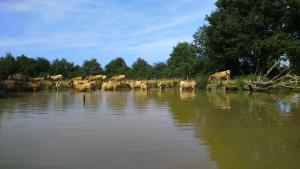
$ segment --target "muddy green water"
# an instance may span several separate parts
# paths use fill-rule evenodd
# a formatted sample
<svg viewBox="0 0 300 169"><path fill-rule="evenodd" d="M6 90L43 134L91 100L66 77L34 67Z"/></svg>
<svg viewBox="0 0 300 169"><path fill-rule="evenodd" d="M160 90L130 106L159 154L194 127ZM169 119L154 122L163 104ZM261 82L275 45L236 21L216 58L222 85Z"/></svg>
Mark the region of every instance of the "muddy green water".
<svg viewBox="0 0 300 169"><path fill-rule="evenodd" d="M85 105L83 101L83 94L69 91L59 92L21 93L5 98L0 98L0 169L157 169L296 169L300 169L300 94L294 93L225 93L210 93L199 91L195 93L187 92L181 93L177 90L168 90L160 92L154 90L149 93L128 91L122 92L97 92L86 95Z"/></svg>

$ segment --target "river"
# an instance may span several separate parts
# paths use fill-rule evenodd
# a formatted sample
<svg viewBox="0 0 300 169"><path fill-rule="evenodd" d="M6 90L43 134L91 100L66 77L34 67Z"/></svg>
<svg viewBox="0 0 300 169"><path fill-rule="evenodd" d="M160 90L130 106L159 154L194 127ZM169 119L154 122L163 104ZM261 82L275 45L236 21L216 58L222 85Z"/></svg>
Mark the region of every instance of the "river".
<svg viewBox="0 0 300 169"><path fill-rule="evenodd" d="M300 93L258 93L238 92L230 93L197 91L180 93L179 90L169 89L161 92L156 90L149 92L132 91L83 93L75 93L71 91L53 92L16 93L0 99L0 169L6 169L138 169L281 169L299 169L300 162ZM82 100L85 94L85 101Z"/></svg>

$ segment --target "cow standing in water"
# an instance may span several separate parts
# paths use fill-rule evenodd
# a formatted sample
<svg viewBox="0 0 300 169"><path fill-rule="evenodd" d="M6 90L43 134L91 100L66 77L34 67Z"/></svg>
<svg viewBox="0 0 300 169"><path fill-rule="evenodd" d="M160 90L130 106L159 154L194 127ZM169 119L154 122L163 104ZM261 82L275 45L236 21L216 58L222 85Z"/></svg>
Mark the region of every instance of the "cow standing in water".
<svg viewBox="0 0 300 169"><path fill-rule="evenodd" d="M62 86L60 81L57 81L55 85L56 89L56 91L61 91L61 88Z"/></svg>
<svg viewBox="0 0 300 169"><path fill-rule="evenodd" d="M141 86L141 90L148 91L150 90L150 84L149 86L148 82L142 82Z"/></svg>
<svg viewBox="0 0 300 169"><path fill-rule="evenodd" d="M118 75L111 77L110 80L113 81L121 81L125 80L126 76L124 75Z"/></svg>
<svg viewBox="0 0 300 169"><path fill-rule="evenodd" d="M119 82L110 81L102 83L101 88L102 91L111 90L116 91L117 88L120 87L121 83Z"/></svg>
<svg viewBox="0 0 300 169"><path fill-rule="evenodd" d="M165 82L158 82L157 85L159 89L160 90L164 89L166 86Z"/></svg>
<svg viewBox="0 0 300 169"><path fill-rule="evenodd" d="M61 80L63 80L63 75L57 75L51 76L53 75L48 75L47 78L48 79L55 82L55 87L57 91L60 91L62 87Z"/></svg>
<svg viewBox="0 0 300 169"><path fill-rule="evenodd" d="M194 91L197 84L195 80L182 80L184 81L180 81L180 91L182 91L184 89L192 89Z"/></svg>
<svg viewBox="0 0 300 169"><path fill-rule="evenodd" d="M125 82L130 86L130 88L134 90L136 88L140 88L143 82L141 81L127 81L129 82Z"/></svg>

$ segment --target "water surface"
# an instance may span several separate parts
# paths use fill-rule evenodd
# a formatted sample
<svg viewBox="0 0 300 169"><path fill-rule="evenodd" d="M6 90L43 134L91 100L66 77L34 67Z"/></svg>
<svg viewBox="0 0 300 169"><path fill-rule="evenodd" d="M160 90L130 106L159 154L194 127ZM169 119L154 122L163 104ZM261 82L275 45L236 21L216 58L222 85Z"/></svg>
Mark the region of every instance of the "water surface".
<svg viewBox="0 0 300 169"><path fill-rule="evenodd" d="M0 168L7 169L93 169L97 168L114 169L207 169L299 169L300 162L300 95L296 93L256 93L250 94L246 92L241 93L185 92L181 93L177 90L168 90L160 92L155 90L148 93L138 91L112 92L99 92L85 94L86 100L84 104L83 99L83 93L74 93L70 91L59 92L21 93L5 98L0 98Z"/></svg>

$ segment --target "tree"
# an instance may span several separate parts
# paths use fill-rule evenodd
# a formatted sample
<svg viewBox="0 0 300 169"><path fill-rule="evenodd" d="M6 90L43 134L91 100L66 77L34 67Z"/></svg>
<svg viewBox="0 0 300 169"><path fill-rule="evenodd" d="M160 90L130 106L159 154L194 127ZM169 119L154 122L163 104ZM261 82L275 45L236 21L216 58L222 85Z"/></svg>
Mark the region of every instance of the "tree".
<svg viewBox="0 0 300 169"><path fill-rule="evenodd" d="M36 74L40 76L45 76L49 74L50 72L51 66L50 62L46 59L41 57L37 57L39 58L35 59L36 70L37 72Z"/></svg>
<svg viewBox="0 0 300 169"><path fill-rule="evenodd" d="M184 78L194 76L197 72L195 71L199 68L197 68L197 64L199 61L200 57L197 56L197 48L193 45L186 42L182 42L184 43L178 43L177 46L174 47L169 59L167 61L169 67L172 72L171 76L176 77L180 77Z"/></svg>
<svg viewBox="0 0 300 169"><path fill-rule="evenodd" d="M105 67L106 72L108 76L112 76L116 75L123 74L127 75L129 70L129 69L126 63L123 58L119 57L117 58L116 58L109 62Z"/></svg>
<svg viewBox="0 0 300 169"><path fill-rule="evenodd" d="M90 59L92 60L88 60L84 61L83 65L82 66L83 71L85 76L100 74L102 71L101 65L98 63L96 59Z"/></svg>
<svg viewBox="0 0 300 169"><path fill-rule="evenodd" d="M163 78L169 77L171 76L171 72L167 64L163 62L157 62L159 63L155 63L152 68L152 73L153 77L158 79Z"/></svg>
<svg viewBox="0 0 300 169"><path fill-rule="evenodd" d="M194 41L198 48L202 46L207 55L217 66L218 70L231 69L234 74L251 73L255 73L257 70L261 72L266 72L276 60L285 55L289 58L292 67L296 68L299 61L299 52L300 28L299 24L300 12L300 7L295 0L250 0L246 1L242 0L218 0L216 3L217 9L211 15L206 18L208 25L200 27L194 36Z"/></svg>
<svg viewBox="0 0 300 169"><path fill-rule="evenodd" d="M0 80L7 79L8 76L14 74L16 71L16 63L15 59L11 53L7 53L5 57L1 57L0 60Z"/></svg>
<svg viewBox="0 0 300 169"><path fill-rule="evenodd" d="M37 65L35 61L35 59L31 58L26 57L28 56L23 55L16 57L17 73L18 73L31 76L36 76L38 74Z"/></svg>
<svg viewBox="0 0 300 169"><path fill-rule="evenodd" d="M151 76L152 71L150 70L152 69L151 65L148 64L144 59L140 58L138 58L133 64L131 68L131 78L140 79L149 79Z"/></svg>
<svg viewBox="0 0 300 169"><path fill-rule="evenodd" d="M55 59L52 64L51 69L52 74L62 74L64 77L69 78L73 77L73 74L75 70L76 65L75 67L74 63L68 62L67 60L63 58L64 59Z"/></svg>

